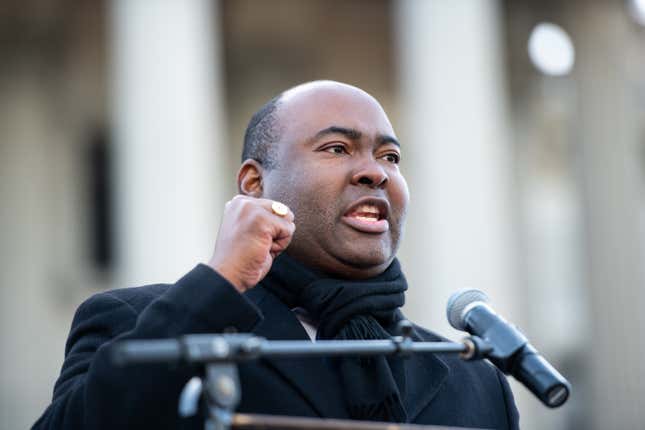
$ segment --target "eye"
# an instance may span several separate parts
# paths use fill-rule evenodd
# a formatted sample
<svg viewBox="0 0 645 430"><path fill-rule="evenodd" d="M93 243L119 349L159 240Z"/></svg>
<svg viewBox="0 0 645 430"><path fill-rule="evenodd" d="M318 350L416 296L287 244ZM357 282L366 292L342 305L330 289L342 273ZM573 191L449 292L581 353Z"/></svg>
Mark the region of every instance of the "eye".
<svg viewBox="0 0 645 430"><path fill-rule="evenodd" d="M323 149L324 152L326 152L340 155L348 153L346 148L342 145L338 144L334 145L328 146Z"/></svg>
<svg viewBox="0 0 645 430"><path fill-rule="evenodd" d="M400 156L396 153L388 153L383 156L384 159L393 164L399 164L400 160Z"/></svg>

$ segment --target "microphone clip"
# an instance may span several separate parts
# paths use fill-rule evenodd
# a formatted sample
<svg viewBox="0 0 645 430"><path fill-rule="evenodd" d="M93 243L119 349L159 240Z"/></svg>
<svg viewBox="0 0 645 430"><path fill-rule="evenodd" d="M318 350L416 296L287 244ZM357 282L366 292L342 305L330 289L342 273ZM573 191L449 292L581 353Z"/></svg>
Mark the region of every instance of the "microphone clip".
<svg viewBox="0 0 645 430"><path fill-rule="evenodd" d="M467 349L459 354L460 358L468 361L479 360L487 358L493 349L491 345L483 339L477 336L470 336L463 339L462 342Z"/></svg>

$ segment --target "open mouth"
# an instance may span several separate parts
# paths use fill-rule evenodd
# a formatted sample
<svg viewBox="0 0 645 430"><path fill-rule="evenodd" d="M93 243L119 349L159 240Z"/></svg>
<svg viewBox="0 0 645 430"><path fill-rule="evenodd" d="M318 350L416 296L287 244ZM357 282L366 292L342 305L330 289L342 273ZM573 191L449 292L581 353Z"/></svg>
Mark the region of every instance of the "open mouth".
<svg viewBox="0 0 645 430"><path fill-rule="evenodd" d="M345 216L356 218L355 219L367 222L375 222L379 220L385 218L381 212L378 207L372 204L361 204Z"/></svg>
<svg viewBox="0 0 645 430"><path fill-rule="evenodd" d="M350 207L345 213L342 218L345 223L356 230L366 233L383 233L389 230L389 225L387 218L389 210L389 206L386 200L371 198L361 199Z"/></svg>

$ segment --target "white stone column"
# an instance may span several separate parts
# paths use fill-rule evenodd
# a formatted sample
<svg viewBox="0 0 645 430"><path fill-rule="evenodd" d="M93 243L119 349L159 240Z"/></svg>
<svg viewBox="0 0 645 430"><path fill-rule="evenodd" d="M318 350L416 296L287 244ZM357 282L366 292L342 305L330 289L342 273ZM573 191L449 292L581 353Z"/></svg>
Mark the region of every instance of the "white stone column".
<svg viewBox="0 0 645 430"><path fill-rule="evenodd" d="M645 301L644 242L645 187L643 181L643 119L642 88L645 65L642 46L642 34L626 14L622 3L596 1L592 8L578 1L570 18L579 59L576 66L580 114L575 126L583 149L580 159L586 219L587 285L592 304L591 335L585 353L589 378L587 390L580 393L588 406L585 427L593 429L616 428L643 428L645 420L645 368L643 364L645 319L642 308Z"/></svg>
<svg viewBox="0 0 645 430"><path fill-rule="evenodd" d="M523 325L521 301L522 288L518 283L515 230L515 211L511 196L512 180L510 129L504 61L501 7L499 1L457 0L409 0L397 2L399 84L401 95L399 132L403 149L403 171L410 185L411 197L407 227L401 252L402 261L409 284L405 312L413 320L454 340L465 335L450 328L445 315L446 300L456 289L477 288L486 292L499 312L517 324ZM530 407L525 407L527 391L512 383L524 427L530 428Z"/></svg>
<svg viewBox="0 0 645 430"><path fill-rule="evenodd" d="M411 188L411 201L406 233L401 254L410 286L407 297L406 312L417 321L442 333L460 337L447 326L445 306L450 293L463 288L483 289L491 298L495 307L510 318L518 317L514 268L512 205L509 198L510 178L507 98L504 75L500 11L498 1L463 0L457 1L409 1L397 2L399 69L401 100L399 133L403 143L403 170Z"/></svg>
<svg viewBox="0 0 645 430"><path fill-rule="evenodd" d="M172 282L199 262L207 259L215 240L221 196L216 177L219 162L226 159L219 87L219 34L217 30L217 16L219 3L208 0L115 0L111 3L112 81L112 99L117 187L116 202L118 219L117 230L118 277L121 285L131 285L158 281Z"/></svg>

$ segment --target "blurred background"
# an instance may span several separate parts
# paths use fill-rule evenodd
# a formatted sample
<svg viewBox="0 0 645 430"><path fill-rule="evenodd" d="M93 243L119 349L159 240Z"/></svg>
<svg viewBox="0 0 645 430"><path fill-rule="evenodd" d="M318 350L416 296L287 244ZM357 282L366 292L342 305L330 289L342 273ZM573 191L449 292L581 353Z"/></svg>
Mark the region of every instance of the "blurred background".
<svg viewBox="0 0 645 430"><path fill-rule="evenodd" d="M445 320L445 301L454 290L470 287L486 290L497 310L523 329L536 346L574 384L571 400L558 410L547 410L520 385L513 385L524 429L637 429L645 423L645 335L643 249L645 241L645 1L606 0L425 0L271 0L140 0L134 1L2 0L0 10L0 429L27 429L47 407L63 358L65 341L75 309L87 297L104 289L174 281L210 255L224 202L236 193L235 179L246 121L261 104L286 88L311 79L334 79L362 87L382 102L403 144L402 170L411 188L411 206L400 256L410 284L405 311L410 318L455 340L461 337Z"/></svg>

